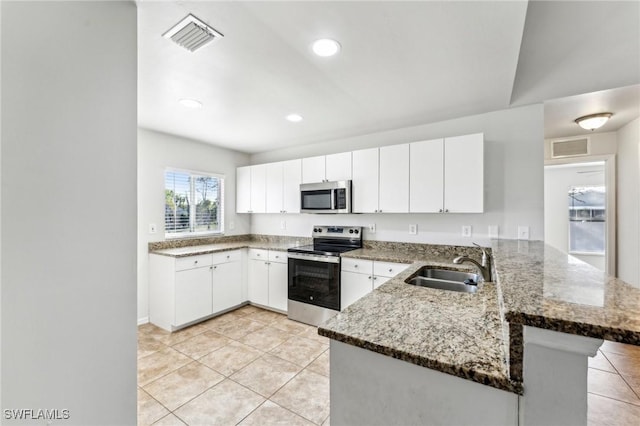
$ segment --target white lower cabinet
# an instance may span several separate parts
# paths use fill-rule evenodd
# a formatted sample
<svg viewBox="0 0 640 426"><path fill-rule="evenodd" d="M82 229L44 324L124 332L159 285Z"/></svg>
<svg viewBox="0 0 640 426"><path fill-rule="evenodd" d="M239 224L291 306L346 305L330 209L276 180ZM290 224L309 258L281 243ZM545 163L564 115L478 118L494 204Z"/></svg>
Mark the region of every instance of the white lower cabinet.
<svg viewBox="0 0 640 426"><path fill-rule="evenodd" d="M347 258L343 258L341 269L341 310L345 308L384 283L408 267L408 264L385 262Z"/></svg>
<svg viewBox="0 0 640 426"><path fill-rule="evenodd" d="M286 252L271 250L253 249L249 249L248 272L248 296L250 302L277 310L283 312L287 312L287 279L288 269Z"/></svg>
<svg viewBox="0 0 640 426"><path fill-rule="evenodd" d="M241 304L243 300L242 260L241 250L176 258L162 255L150 254L149 284L150 322L168 331L173 331L186 325Z"/></svg>
<svg viewBox="0 0 640 426"><path fill-rule="evenodd" d="M197 320L199 318L212 314L212 296L211 275L210 266L186 270L175 272L175 321L173 325L177 326Z"/></svg>

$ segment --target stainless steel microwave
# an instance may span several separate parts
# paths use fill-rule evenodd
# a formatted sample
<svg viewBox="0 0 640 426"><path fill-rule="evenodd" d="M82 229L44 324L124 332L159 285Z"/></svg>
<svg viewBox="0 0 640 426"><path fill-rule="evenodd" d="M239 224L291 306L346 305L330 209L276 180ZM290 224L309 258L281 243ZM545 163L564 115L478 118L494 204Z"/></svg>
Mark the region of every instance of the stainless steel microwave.
<svg viewBox="0 0 640 426"><path fill-rule="evenodd" d="M332 181L300 185L301 212L306 213L351 213L351 179L344 181Z"/></svg>

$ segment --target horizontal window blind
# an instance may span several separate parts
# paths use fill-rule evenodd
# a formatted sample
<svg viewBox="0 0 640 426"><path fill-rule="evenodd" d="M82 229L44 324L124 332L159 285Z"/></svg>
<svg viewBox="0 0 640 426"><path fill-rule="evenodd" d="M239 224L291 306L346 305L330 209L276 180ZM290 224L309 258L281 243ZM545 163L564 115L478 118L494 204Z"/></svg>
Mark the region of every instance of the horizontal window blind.
<svg viewBox="0 0 640 426"><path fill-rule="evenodd" d="M192 173L183 171L167 170L165 174L165 235L177 235L211 233L222 232L222 222L221 218L222 208L222 197L223 177Z"/></svg>

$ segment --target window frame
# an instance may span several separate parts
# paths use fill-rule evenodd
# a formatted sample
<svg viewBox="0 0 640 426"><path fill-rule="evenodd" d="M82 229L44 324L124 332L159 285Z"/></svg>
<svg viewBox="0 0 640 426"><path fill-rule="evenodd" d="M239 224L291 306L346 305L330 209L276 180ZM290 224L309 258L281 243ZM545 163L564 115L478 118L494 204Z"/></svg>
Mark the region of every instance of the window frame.
<svg viewBox="0 0 640 426"><path fill-rule="evenodd" d="M219 230L213 231L199 231L179 232L167 233L166 224L166 217L164 221L164 235L166 240L175 239L197 238L207 236L224 235L225 229L224 209L225 205L225 183L226 177L224 174L212 172L206 172L188 169L172 167L165 167L163 171L163 192L166 198L166 173L170 172L188 174L190 182L190 195L195 201L195 182L194 177L211 177L219 180L219 204L218 208ZM192 221L195 221L196 213L195 215L196 203L191 203L189 211L189 226L191 230L194 225ZM164 203L166 207L166 200Z"/></svg>

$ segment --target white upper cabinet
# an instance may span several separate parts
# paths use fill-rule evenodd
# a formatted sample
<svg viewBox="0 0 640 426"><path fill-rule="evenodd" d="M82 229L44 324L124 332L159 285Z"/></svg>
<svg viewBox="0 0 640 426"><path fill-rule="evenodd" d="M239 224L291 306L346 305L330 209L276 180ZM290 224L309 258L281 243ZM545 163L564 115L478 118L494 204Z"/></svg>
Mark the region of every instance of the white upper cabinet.
<svg viewBox="0 0 640 426"><path fill-rule="evenodd" d="M314 183L321 182L325 180L326 173L325 166L325 155L321 156L302 158L302 183Z"/></svg>
<svg viewBox="0 0 640 426"><path fill-rule="evenodd" d="M250 211L253 213L264 213L266 210L266 163L261 165L257 165L251 166L251 207Z"/></svg>
<svg viewBox="0 0 640 426"><path fill-rule="evenodd" d="M302 173L301 164L302 164L301 159L296 159L282 162L283 172L283 199L282 208L284 213L300 213L300 186Z"/></svg>
<svg viewBox="0 0 640 426"><path fill-rule="evenodd" d="M483 213L484 185L484 143L483 134L472 134L457 137L445 138L444 149L444 210L452 213Z"/></svg>
<svg viewBox="0 0 640 426"><path fill-rule="evenodd" d="M407 213L409 210L409 144L396 145L381 147L379 153L379 200L378 212L385 213Z"/></svg>
<svg viewBox="0 0 640 426"><path fill-rule="evenodd" d="M236 213L264 213L266 210L266 164L261 165L247 166L237 168L236 179Z"/></svg>
<svg viewBox="0 0 640 426"><path fill-rule="evenodd" d="M325 159L326 163L326 180L331 181L335 181L352 180L352 152L346 152L342 153L327 155Z"/></svg>
<svg viewBox="0 0 640 426"><path fill-rule="evenodd" d="M410 182L409 186L410 190L410 212L443 212L443 206L444 174L444 139L432 140L410 143Z"/></svg>
<svg viewBox="0 0 640 426"><path fill-rule="evenodd" d="M251 209L251 166L246 166L244 167L238 167L236 171L236 213L249 213Z"/></svg>
<svg viewBox="0 0 640 426"><path fill-rule="evenodd" d="M266 213L299 213L300 207L299 195L300 193L299 187L301 180L301 159L266 164Z"/></svg>
<svg viewBox="0 0 640 426"><path fill-rule="evenodd" d="M352 213L482 213L484 209L484 135L475 134L360 150L356 151L237 168L237 180L236 212L241 213L300 213L300 183L352 180Z"/></svg>
<svg viewBox="0 0 640 426"><path fill-rule="evenodd" d="M266 213L281 213L283 210L283 189L284 191L283 182L283 165L282 161L277 163L271 163L266 165Z"/></svg>
<svg viewBox="0 0 640 426"><path fill-rule="evenodd" d="M484 166L483 134L472 134L463 136L410 143L410 212L478 213L483 213Z"/></svg>
<svg viewBox="0 0 640 426"><path fill-rule="evenodd" d="M352 180L352 152L345 152L343 153L333 154L324 156L310 157L302 159L302 183L314 183L326 181L331 181Z"/></svg>
<svg viewBox="0 0 640 426"><path fill-rule="evenodd" d="M378 211L378 194L379 148L372 148L352 152L352 211L355 213L373 213Z"/></svg>

